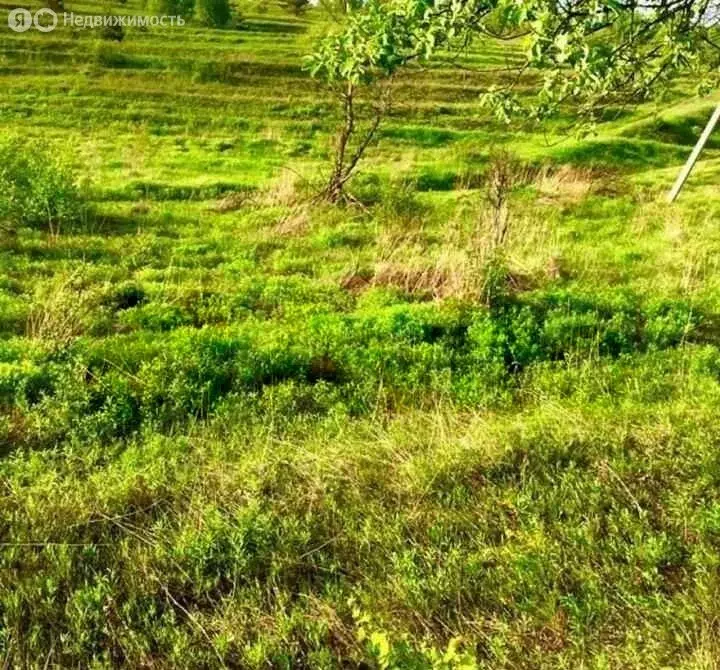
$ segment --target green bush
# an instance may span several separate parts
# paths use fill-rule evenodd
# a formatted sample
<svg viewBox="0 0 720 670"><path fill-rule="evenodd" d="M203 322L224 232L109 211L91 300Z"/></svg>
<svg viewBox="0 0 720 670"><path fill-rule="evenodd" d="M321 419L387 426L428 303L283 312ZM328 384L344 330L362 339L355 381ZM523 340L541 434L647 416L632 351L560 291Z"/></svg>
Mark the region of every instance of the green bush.
<svg viewBox="0 0 720 670"><path fill-rule="evenodd" d="M228 0L198 0L196 11L196 15L199 21L205 25L216 28L222 28L227 26L230 22L232 15L231 8Z"/></svg>
<svg viewBox="0 0 720 670"><path fill-rule="evenodd" d="M22 404L36 400L44 389L50 387L53 382L51 370L46 366L39 365L29 360L22 360L14 363L0 362L0 405L11 405L15 402Z"/></svg>
<svg viewBox="0 0 720 670"><path fill-rule="evenodd" d="M539 292L486 309L459 304L364 304L360 310L342 314L288 309L287 318L268 329L268 321L248 314L242 322L222 327L192 327L193 313L174 304L147 302L140 286L126 282L103 296L104 309L113 311L117 330L134 332L106 338L79 337L67 351L25 351L26 340L9 340L0 352L0 404L18 409L17 426L24 426L24 439L35 447L61 442L128 440L142 428L171 432L193 421L214 415L219 407L241 404L276 415L362 415L382 402L402 404L415 401L417 387L432 397L447 397L464 406L487 406L511 400L527 375L549 379L557 370L600 358L622 362L630 356L675 349L684 343L707 344L715 341L712 329L698 330L704 314L679 300L647 305L638 295L616 291L594 294L567 291ZM306 288L302 283L249 283L242 298L249 303L295 298ZM717 375L717 357L705 357L704 374Z"/></svg>
<svg viewBox="0 0 720 670"><path fill-rule="evenodd" d="M147 304L143 304L128 308L120 313L118 319L123 329L155 331L169 331L192 323L192 317L178 306L152 302Z"/></svg>
<svg viewBox="0 0 720 670"><path fill-rule="evenodd" d="M10 227L30 227L46 229L55 234L84 223L87 210L72 170L38 144L26 142L18 138L0 144L0 223Z"/></svg>

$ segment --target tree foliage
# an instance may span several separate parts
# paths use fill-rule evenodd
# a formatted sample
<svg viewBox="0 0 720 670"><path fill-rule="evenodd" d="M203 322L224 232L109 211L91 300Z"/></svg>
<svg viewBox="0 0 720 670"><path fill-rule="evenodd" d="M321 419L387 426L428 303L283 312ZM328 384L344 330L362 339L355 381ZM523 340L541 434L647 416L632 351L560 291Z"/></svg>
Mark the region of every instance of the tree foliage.
<svg viewBox="0 0 720 670"><path fill-rule="evenodd" d="M606 106L641 102L679 75L692 73L703 90L717 85L720 62L720 40L716 40L720 18L719 0L367 0L361 8L349 13L343 29L321 40L308 62L312 73L340 92L347 108L347 91L376 85L392 78L410 62L431 59L440 49L463 48L480 36L521 42L524 52L507 84L487 90L483 101L506 121L521 112L525 118L542 119L558 112L564 104L573 103L579 122L592 124ZM538 94L521 97L519 84L531 76Z"/></svg>
<svg viewBox="0 0 720 670"><path fill-rule="evenodd" d="M352 14L344 30L323 40L311 59L314 74L331 81L341 78L356 81L387 76L412 60L431 57L438 49L457 43L461 45L480 35L523 40L525 47L524 60L516 66L519 72L531 69L541 73L541 85L535 111L540 117L555 110L557 104L570 99L585 103L614 99L635 100L646 97L673 76L690 71L712 77L711 84L717 85L720 45L714 38L720 19L720 1L709 0L369 0L362 10Z"/></svg>

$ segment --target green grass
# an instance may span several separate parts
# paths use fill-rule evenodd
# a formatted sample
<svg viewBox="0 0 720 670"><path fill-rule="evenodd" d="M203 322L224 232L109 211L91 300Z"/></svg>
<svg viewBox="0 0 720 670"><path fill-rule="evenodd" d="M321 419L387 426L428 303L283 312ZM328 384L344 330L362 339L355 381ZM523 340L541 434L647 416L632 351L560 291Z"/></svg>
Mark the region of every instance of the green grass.
<svg viewBox="0 0 720 670"><path fill-rule="evenodd" d="M1 139L41 146L76 173L85 213L57 232L27 213L0 235L0 657L7 667L300 668L716 668L720 652L720 470L717 407L720 400L719 145L714 139L677 205L663 199L714 101L673 92L666 103L610 114L594 136L581 141L566 132L571 114L542 128L501 126L479 105L478 95L501 75L489 71L517 58L515 45L480 43L463 59L477 74L443 61L413 71L397 85L394 108L350 189L362 204L332 207L309 200L327 171L337 116L330 97L302 69L302 58L322 28L311 15L296 17L271 2L250 7L240 28L127 29L123 42L100 42L92 31L61 26L51 34L4 32L0 45ZM497 278L482 255L488 232L487 171L501 146L523 163L510 195L510 232ZM102 6L84 2L69 10L101 14ZM143 6L130 0L116 11L144 14Z"/></svg>

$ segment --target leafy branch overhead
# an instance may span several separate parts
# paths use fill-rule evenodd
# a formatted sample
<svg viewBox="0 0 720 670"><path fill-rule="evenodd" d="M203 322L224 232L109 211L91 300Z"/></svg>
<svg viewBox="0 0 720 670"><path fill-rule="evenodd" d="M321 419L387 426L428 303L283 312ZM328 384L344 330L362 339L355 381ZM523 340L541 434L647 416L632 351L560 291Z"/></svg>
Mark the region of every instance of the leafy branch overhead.
<svg viewBox="0 0 720 670"><path fill-rule="evenodd" d="M671 78L688 73L696 76L704 89L717 85L720 60L720 39L716 39L720 13L719 0L368 0L361 9L350 13L344 29L321 40L308 62L312 74L334 86L341 82L365 86L391 76L412 61L429 59L441 49L467 45L474 37L483 36L520 40L525 50L516 67L518 73L535 72L538 95L529 100L517 96L517 81L489 90L484 100L504 119L519 111L540 119L557 112L559 106L570 101L580 105L579 116L592 117L598 105L637 102L645 99Z"/></svg>

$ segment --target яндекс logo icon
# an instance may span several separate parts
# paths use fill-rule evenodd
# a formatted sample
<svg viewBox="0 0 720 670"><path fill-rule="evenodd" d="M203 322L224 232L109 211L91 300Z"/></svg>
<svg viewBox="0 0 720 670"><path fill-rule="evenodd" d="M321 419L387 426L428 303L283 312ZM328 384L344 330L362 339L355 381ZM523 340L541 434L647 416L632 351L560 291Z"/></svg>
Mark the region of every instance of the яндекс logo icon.
<svg viewBox="0 0 720 670"><path fill-rule="evenodd" d="M51 9L46 7L38 10L34 15L33 22L35 28L41 32L50 32L56 28L58 21L58 15Z"/></svg>
<svg viewBox="0 0 720 670"><path fill-rule="evenodd" d="M21 8L10 10L8 17L8 25L14 32L24 32L31 28L33 23L33 16L29 10Z"/></svg>
<svg viewBox="0 0 720 670"><path fill-rule="evenodd" d="M46 7L36 11L34 15L28 10L23 8L17 8L10 11L8 15L8 24L9 28L16 32L25 32L34 26L39 32L50 32L55 29L58 23L58 17L55 11Z"/></svg>

